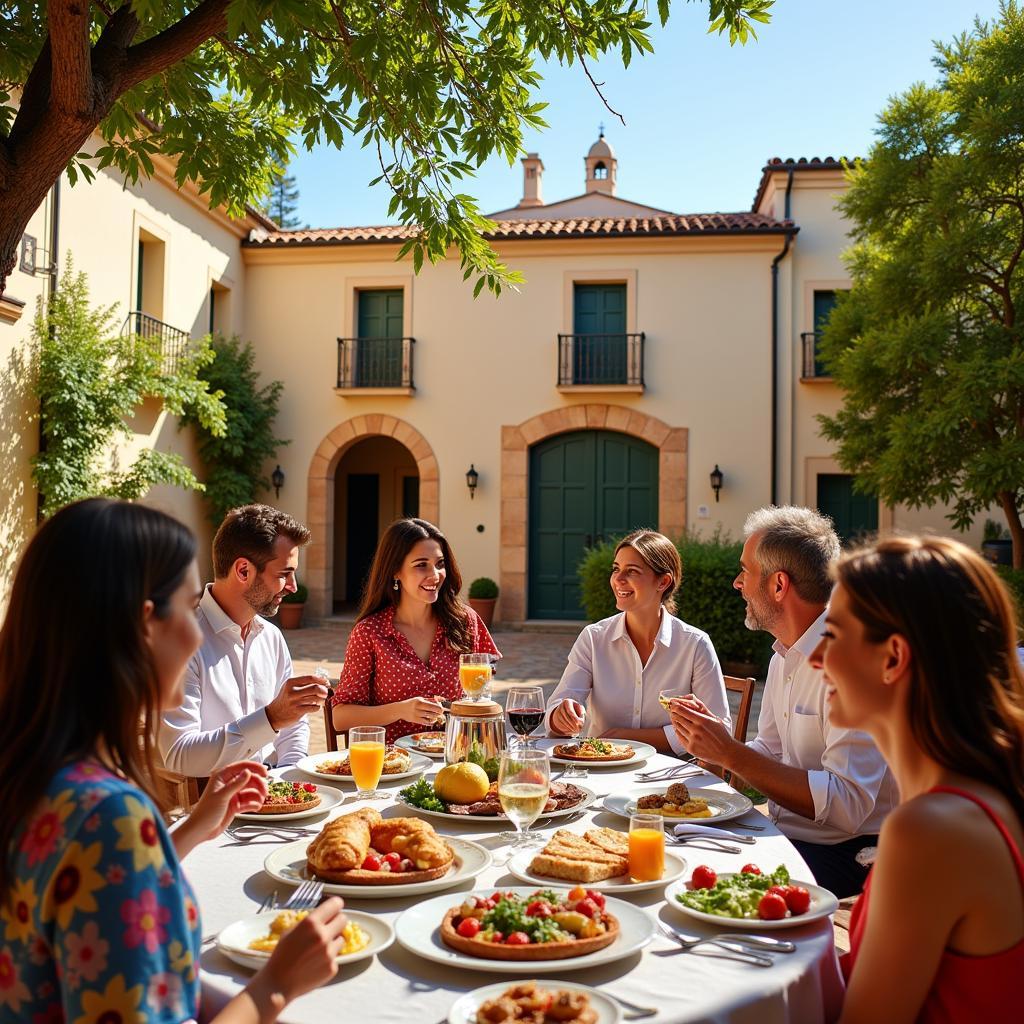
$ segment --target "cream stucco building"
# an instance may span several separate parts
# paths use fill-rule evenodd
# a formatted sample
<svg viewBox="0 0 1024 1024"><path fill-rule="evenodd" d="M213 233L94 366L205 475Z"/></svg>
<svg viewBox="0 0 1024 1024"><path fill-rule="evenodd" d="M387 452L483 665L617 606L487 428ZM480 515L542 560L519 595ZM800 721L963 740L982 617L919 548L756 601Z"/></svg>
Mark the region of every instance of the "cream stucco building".
<svg viewBox="0 0 1024 1024"><path fill-rule="evenodd" d="M465 577L492 576L502 586L498 614L503 621L579 616L573 567L587 542L643 524L670 534L721 527L738 536L748 510L771 501L821 505L848 532L887 526L947 528L941 509L915 514L854 495L817 428L816 413L835 411L841 396L814 360L814 330L838 291L850 286L839 258L848 241L834 201L845 185L837 160L772 161L762 170L752 210L684 216L619 196L627 172L603 135L584 157L582 193L545 203L542 160L534 153L522 159L523 191L519 204L493 214L492 242L505 262L525 276L523 289L474 299L454 259L413 274L410 261L395 262L408 229L388 226L281 232L257 215L235 222L173 185L166 165L154 180L129 188L102 172L94 185L60 189L59 243L90 276L95 301L115 302L196 336L212 326L252 341L263 378L285 382L278 433L292 442L279 455L285 482L277 503L308 523L314 536L301 569L317 617L355 600L378 534L397 515L413 512L438 523L452 540ZM37 437L23 383L9 369L27 356L29 313L16 314L45 291L46 276L15 271L0 313L0 352L8 369L3 402L12 431L7 457L16 485L4 499L4 552L8 567L36 520L28 465ZM181 451L194 462L192 441L157 408L140 412L136 442ZM200 498L164 489L146 499L174 512L208 538ZM50 202L30 228L45 249L55 214ZM723 485L714 491L710 474L718 467Z"/></svg>

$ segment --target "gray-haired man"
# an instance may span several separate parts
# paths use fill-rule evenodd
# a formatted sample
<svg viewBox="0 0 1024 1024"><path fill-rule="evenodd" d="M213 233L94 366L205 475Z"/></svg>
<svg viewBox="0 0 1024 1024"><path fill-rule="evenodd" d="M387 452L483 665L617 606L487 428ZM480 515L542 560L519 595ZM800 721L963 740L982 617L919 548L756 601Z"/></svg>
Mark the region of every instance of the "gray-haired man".
<svg viewBox="0 0 1024 1024"><path fill-rule="evenodd" d="M747 518L740 570L734 584L747 603L746 627L768 631L776 638L762 701L757 737L746 745L734 739L728 729L693 697L671 702L670 714L677 735L691 753L729 769L769 796L769 814L799 850L820 884L842 897L859 893L868 870L854 858L863 847L875 845L882 820L898 801L897 785L871 738L864 732L833 727L829 722L823 675L808 662L824 630L825 611L832 584L830 570L841 549L831 521L810 509L788 506L761 508Z"/></svg>

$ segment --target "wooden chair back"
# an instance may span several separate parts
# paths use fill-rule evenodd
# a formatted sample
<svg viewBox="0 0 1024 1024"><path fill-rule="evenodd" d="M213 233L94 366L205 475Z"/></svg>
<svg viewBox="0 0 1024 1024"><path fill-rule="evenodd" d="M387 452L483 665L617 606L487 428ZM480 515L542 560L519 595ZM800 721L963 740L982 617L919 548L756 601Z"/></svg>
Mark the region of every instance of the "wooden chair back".
<svg viewBox="0 0 1024 1024"><path fill-rule="evenodd" d="M741 694L738 709L733 721L734 729L734 737L741 743L745 742L756 681L754 677L739 677L725 675L724 680L726 691Z"/></svg>
<svg viewBox="0 0 1024 1024"><path fill-rule="evenodd" d="M327 750L331 752L335 752L339 751L338 738L341 734L333 727L332 708L330 702L330 697L324 703L322 710L323 712Z"/></svg>

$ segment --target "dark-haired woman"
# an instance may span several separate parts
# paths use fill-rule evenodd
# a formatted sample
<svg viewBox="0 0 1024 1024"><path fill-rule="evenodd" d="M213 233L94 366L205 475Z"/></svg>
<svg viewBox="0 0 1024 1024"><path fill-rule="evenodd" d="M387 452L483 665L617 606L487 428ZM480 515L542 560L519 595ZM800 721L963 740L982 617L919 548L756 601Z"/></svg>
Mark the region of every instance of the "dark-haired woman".
<svg viewBox="0 0 1024 1024"><path fill-rule="evenodd" d="M823 640L812 659L824 669L832 722L870 732L895 774L902 799L882 826L876 861L851 919L851 950L844 965L849 981L842 1024L940 1024L971 1024L1018 1019L1024 999L1024 676L1016 654L1017 625L1008 593L982 557L955 541L937 538L888 538L841 559Z"/></svg>
<svg viewBox="0 0 1024 1024"><path fill-rule="evenodd" d="M386 743L436 723L441 710L436 698L456 699L463 696L458 674L460 653L486 653L500 657L487 628L477 614L457 597L463 581L447 539L435 526L421 519L407 518L392 523L379 540L356 623L349 638L339 685L332 699L334 728L340 732L361 725L386 726Z"/></svg>
<svg viewBox="0 0 1024 1024"><path fill-rule="evenodd" d="M192 814L169 835L152 796L156 728L160 712L181 701L185 665L201 642L195 611L201 591L193 537L184 526L159 512L127 503L94 498L64 508L41 527L20 561L0 639L0 942L0 1020L43 1022L142 1021L176 1024L198 1018L200 917L179 860L196 844L219 834L236 813L259 808L266 794L266 771L260 763L240 762L217 771ZM214 1019L222 1023L274 1021L287 1002L331 977L344 919L339 901L328 901L285 937L265 968Z"/></svg>

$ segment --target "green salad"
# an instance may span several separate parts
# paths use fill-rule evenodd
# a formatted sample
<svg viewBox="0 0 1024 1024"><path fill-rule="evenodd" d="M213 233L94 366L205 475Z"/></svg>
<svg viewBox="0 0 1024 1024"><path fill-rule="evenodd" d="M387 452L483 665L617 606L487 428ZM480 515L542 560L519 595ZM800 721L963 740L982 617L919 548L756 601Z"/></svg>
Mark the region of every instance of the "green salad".
<svg viewBox="0 0 1024 1024"><path fill-rule="evenodd" d="M790 874L784 865L780 865L772 874L737 873L728 878L719 878L712 888L700 888L678 894L676 898L682 904L692 909L717 916L745 919L757 919L759 902L770 887L777 885L784 886L790 883Z"/></svg>
<svg viewBox="0 0 1024 1024"><path fill-rule="evenodd" d="M447 804L438 797L432 785L425 777L422 777L413 784L401 790L399 794L408 804L427 810L445 813L449 810Z"/></svg>

